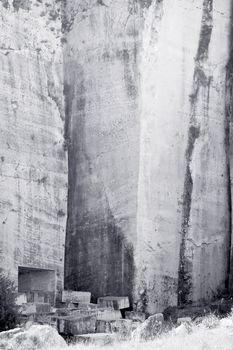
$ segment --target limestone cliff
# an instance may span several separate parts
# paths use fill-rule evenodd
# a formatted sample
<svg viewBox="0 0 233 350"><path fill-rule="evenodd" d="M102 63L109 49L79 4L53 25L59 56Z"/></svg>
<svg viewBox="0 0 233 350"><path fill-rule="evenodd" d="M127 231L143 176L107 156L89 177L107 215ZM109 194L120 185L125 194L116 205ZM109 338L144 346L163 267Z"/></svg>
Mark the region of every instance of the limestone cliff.
<svg viewBox="0 0 233 350"><path fill-rule="evenodd" d="M226 122L226 67L229 57L231 1L203 0L154 0L80 1L67 0L63 25L67 41L64 51L66 114L66 133L69 156L69 191L65 286L91 290L94 296L108 293L131 294L135 307L152 312L162 309L167 306L212 299L228 287L230 258L229 247L231 240L231 215L229 145L228 136L230 114Z"/></svg>
<svg viewBox="0 0 233 350"><path fill-rule="evenodd" d="M91 291L94 298L106 294L129 295L134 308L152 313L171 305L194 303L212 299L232 289L232 236L232 110L232 12L230 0L68 0L64 1L26 0L0 0L0 70L1 149L0 162L0 267L6 267L17 281L17 266L44 268L57 271L58 290L63 286L63 262L67 206L68 212L65 260L65 288ZM68 151L68 175L66 151Z"/></svg>
<svg viewBox="0 0 233 350"><path fill-rule="evenodd" d="M64 248L65 236L67 187L67 162L65 152L63 148L64 120L63 85L63 59L61 41L61 10L59 1L0 0L0 112L1 116L0 139L0 246L0 266L7 270L17 283L18 266L23 266L50 269L56 271L57 285L58 290L62 287L63 281Z"/></svg>
<svg viewBox="0 0 233 350"><path fill-rule="evenodd" d="M133 248L136 242L137 231L136 224L138 175L139 167L139 142L140 130L139 126L138 59L138 17L135 5L120 0L109 3L67 1L65 28L67 44L64 50L66 118L66 132L69 155L69 186L66 268L66 286L91 290L93 297L108 294L131 295L133 290L134 270Z"/></svg>
<svg viewBox="0 0 233 350"><path fill-rule="evenodd" d="M141 68L142 82L142 96L140 166L138 197L138 239L136 260L139 266L149 266L138 275L139 285L143 280L148 296L149 310L177 303L177 292L179 304L209 300L222 293L227 286L228 280L229 250L230 234L229 179L227 163L225 109L225 70L229 54L230 14L231 16L230 1L222 2L206 0L202 1L161 1L151 5L145 14L146 18L143 33L143 42ZM147 249L148 255L143 254Z"/></svg>

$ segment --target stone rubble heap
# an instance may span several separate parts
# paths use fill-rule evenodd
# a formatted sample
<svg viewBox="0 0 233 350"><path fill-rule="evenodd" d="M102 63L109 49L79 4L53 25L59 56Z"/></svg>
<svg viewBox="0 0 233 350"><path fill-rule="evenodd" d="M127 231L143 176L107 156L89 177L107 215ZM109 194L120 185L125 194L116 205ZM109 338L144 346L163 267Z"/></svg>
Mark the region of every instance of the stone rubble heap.
<svg viewBox="0 0 233 350"><path fill-rule="evenodd" d="M22 328L16 329L5 334L0 333L0 350L3 338L3 345L13 336L17 338L19 333L21 334L26 327L36 324L49 326L56 330L63 339L72 344L79 343L103 345L112 343L116 341L129 340L144 341L151 340L173 325L177 325L180 327L189 327L191 322L200 323L203 321L203 316L214 313L220 315L230 313L233 305L233 301L224 299L214 302L207 306L191 306L183 308L169 307L162 313L158 313L150 316L142 312L134 311L130 311L129 297L125 296L107 296L98 298L96 303L91 302L91 292L69 291L62 291L61 302L54 307L49 303L43 302L43 297L40 301L28 302L27 298L20 294L17 301L20 306Z"/></svg>
<svg viewBox="0 0 233 350"><path fill-rule="evenodd" d="M129 311L129 297L109 296L98 298L97 303L91 303L91 292L69 291L63 291L61 301L56 308L52 307L50 303L40 302L27 302L27 298L20 295L18 299L18 304L20 304L21 320L22 324L32 323L47 324L57 329L58 333L69 342L76 343L76 342L104 344L111 343L115 340L121 340L130 339L133 331L146 320L145 314L141 312L137 312Z"/></svg>

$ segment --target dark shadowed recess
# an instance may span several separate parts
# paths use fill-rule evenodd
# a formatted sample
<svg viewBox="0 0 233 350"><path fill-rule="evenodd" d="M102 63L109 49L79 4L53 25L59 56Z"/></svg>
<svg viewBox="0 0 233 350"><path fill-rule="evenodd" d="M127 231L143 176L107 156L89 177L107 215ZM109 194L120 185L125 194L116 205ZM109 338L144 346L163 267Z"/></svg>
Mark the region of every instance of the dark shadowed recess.
<svg viewBox="0 0 233 350"><path fill-rule="evenodd" d="M134 275L133 248L126 240L109 206L104 187L93 162L96 161L89 156L90 142L86 133L87 124L85 76L81 65L72 60L66 64L65 71L66 80L64 89L66 112L65 135L68 152L68 180L69 184L68 195L68 213L65 255L65 289L88 291L92 292L92 300L96 301L97 297L106 295L129 296L132 302L132 295Z"/></svg>
<svg viewBox="0 0 233 350"><path fill-rule="evenodd" d="M88 291L92 292L92 300L95 301L97 297L106 295L129 296L132 303L132 296L134 272L133 255L133 250L131 246L126 244L124 237L120 229L116 224L114 219L109 211L105 217L92 218L88 213L86 218L83 218L83 222L75 222L72 227L68 221L66 252L65 287L69 289Z"/></svg>

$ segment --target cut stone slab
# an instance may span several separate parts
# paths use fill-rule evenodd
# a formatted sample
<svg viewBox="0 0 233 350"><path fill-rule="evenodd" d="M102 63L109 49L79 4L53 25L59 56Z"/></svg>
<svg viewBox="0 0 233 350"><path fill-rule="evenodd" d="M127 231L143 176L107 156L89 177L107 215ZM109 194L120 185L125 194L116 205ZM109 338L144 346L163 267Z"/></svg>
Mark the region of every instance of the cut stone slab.
<svg viewBox="0 0 233 350"><path fill-rule="evenodd" d="M129 298L127 297L110 296L106 296L104 297L99 297L98 300L98 304L102 307L108 307L118 310L129 308Z"/></svg>
<svg viewBox="0 0 233 350"><path fill-rule="evenodd" d="M78 303L78 309L81 310L91 310L95 309L94 310L98 308L99 305L98 304L90 303Z"/></svg>
<svg viewBox="0 0 233 350"><path fill-rule="evenodd" d="M96 323L96 332L99 333L111 333L111 321L101 320L97 320Z"/></svg>
<svg viewBox="0 0 233 350"><path fill-rule="evenodd" d="M51 313L51 305L46 303L24 303L26 304L22 304L21 309L21 311L20 309L22 315L26 315L37 314Z"/></svg>
<svg viewBox="0 0 233 350"><path fill-rule="evenodd" d="M49 325L55 328L57 328L57 322L53 315L45 314L35 314L34 321L34 322L44 325Z"/></svg>
<svg viewBox="0 0 233 350"><path fill-rule="evenodd" d="M144 322L146 318L146 317L145 313L141 312L131 311L126 311L125 314L125 318L134 321Z"/></svg>
<svg viewBox="0 0 233 350"><path fill-rule="evenodd" d="M97 333L95 334L87 334L79 335L75 336L75 340L77 343L92 344L98 345L101 346L111 344L115 341L115 335L110 333Z"/></svg>
<svg viewBox="0 0 233 350"><path fill-rule="evenodd" d="M26 303L27 303L27 297L26 293L20 293L17 295L16 302L15 300L16 305L20 306Z"/></svg>
<svg viewBox="0 0 233 350"><path fill-rule="evenodd" d="M65 307L63 308L57 308L56 311L57 315L60 316L72 316L73 312L75 314L78 314L76 313L80 314L81 310L79 310L76 308L69 308Z"/></svg>
<svg viewBox="0 0 233 350"><path fill-rule="evenodd" d="M57 320L57 327L58 331L60 334L73 335L78 335L82 334L95 333L96 327L96 315L80 315L77 317L68 316L66 317L58 317Z"/></svg>
<svg viewBox="0 0 233 350"><path fill-rule="evenodd" d="M118 320L122 318L122 316L120 310L116 310L112 309L108 308L110 309L97 309L97 320L112 321Z"/></svg>
<svg viewBox="0 0 233 350"><path fill-rule="evenodd" d="M55 300L55 296L54 292L50 292L34 291L29 291L25 293L27 296L27 302L32 303L38 303L36 302L43 303L48 303L52 305L54 305Z"/></svg>
<svg viewBox="0 0 233 350"><path fill-rule="evenodd" d="M62 302L67 303L81 303L85 304L86 303L90 304L91 297L91 293L90 292L74 291L73 291L66 290L62 291Z"/></svg>

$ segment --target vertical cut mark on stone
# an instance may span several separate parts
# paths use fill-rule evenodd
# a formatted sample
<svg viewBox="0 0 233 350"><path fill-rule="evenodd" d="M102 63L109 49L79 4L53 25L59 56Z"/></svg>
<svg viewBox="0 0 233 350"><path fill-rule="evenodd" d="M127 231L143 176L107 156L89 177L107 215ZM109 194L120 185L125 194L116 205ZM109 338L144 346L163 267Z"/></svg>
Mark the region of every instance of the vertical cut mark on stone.
<svg viewBox="0 0 233 350"><path fill-rule="evenodd" d="M228 199L229 221L228 229L229 235L228 263L228 277L226 281L226 286L225 286L229 293L233 294L233 280L232 276L233 266L233 258L232 235L232 186L231 188L232 180L232 159L233 155L232 142L233 131L232 128L233 106L233 23L233 4L232 2L231 7L230 27L231 26L229 42L229 56L228 63L226 67L225 95L225 148L227 169L226 173L227 177L227 191Z"/></svg>
<svg viewBox="0 0 233 350"><path fill-rule="evenodd" d="M189 131L188 132L188 143L186 153L186 170L184 183L183 202L183 216L181 228L180 260L179 264L178 281L178 304L181 305L187 304L191 302L192 280L192 261L187 248L187 240L190 222L190 215L192 202L193 182L191 168L192 155L194 150L195 142L200 135L200 127L198 124L196 117L196 106L198 99L200 88L209 90L211 79L205 75L205 63L208 58L208 51L211 38L213 23L213 0L204 0L203 3L201 27L197 53L195 59L195 67L193 79L193 91L190 97L191 110Z"/></svg>

